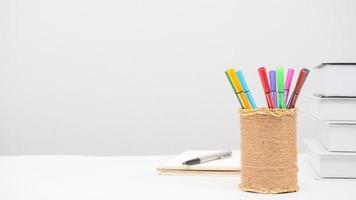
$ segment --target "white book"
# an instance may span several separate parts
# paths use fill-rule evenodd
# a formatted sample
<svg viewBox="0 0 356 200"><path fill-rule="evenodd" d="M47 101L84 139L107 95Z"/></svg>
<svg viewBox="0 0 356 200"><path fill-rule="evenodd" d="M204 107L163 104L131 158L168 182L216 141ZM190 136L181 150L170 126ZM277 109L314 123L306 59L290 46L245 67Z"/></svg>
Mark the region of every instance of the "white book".
<svg viewBox="0 0 356 200"><path fill-rule="evenodd" d="M316 80L314 83L315 87L315 93L326 96L352 96L356 97L356 77L355 79L356 73L356 63L323 63L315 68L314 72L315 72L314 76Z"/></svg>
<svg viewBox="0 0 356 200"><path fill-rule="evenodd" d="M201 151L189 150L191 151L186 151L181 154L174 157L159 165L156 169L162 174L171 174L175 175L186 174L239 174L240 170L240 151L232 151L232 155L231 157L194 165L183 165L182 163L188 160L193 159L198 157L215 153L221 152L223 151L214 151L210 150L206 151Z"/></svg>
<svg viewBox="0 0 356 200"><path fill-rule="evenodd" d="M306 144L307 148L307 154L312 167L318 175L322 178L356 178L356 153L344 152L329 152L322 146L318 140L314 139L304 139L304 143Z"/></svg>
<svg viewBox="0 0 356 200"><path fill-rule="evenodd" d="M308 97L309 105L309 109L312 115L323 121L329 120L338 121L356 121L356 98L332 97L327 97L313 96L309 98Z"/></svg>
<svg viewBox="0 0 356 200"><path fill-rule="evenodd" d="M310 115L309 117L312 121L315 126L313 126L313 130L317 132L317 135L321 142L328 151L341 152L356 152L356 121L332 121L334 120L326 121L322 121L318 119L314 116Z"/></svg>

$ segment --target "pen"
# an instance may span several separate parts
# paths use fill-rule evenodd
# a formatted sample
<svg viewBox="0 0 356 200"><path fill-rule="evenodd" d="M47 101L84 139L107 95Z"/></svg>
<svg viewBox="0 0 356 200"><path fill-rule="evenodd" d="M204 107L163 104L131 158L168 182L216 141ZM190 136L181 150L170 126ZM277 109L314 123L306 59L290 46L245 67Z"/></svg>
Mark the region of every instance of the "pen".
<svg viewBox="0 0 356 200"><path fill-rule="evenodd" d="M287 106L288 109L294 108L298 97L300 93L302 87L309 73L309 70L305 68L302 68L300 72L298 77L297 82L294 89Z"/></svg>
<svg viewBox="0 0 356 200"><path fill-rule="evenodd" d="M241 70L239 70L238 72L237 70L237 75L238 79L240 82L242 86L243 91L245 94L252 108L255 109L256 107L256 105L252 96L250 92L245 79Z"/></svg>
<svg viewBox="0 0 356 200"><path fill-rule="evenodd" d="M290 88L292 81L294 73L294 69L293 68L289 68L287 74L285 84L285 103L289 102L288 101L288 99Z"/></svg>
<svg viewBox="0 0 356 200"><path fill-rule="evenodd" d="M265 67L260 67L258 70L261 81L265 95L268 107L269 108L273 109L274 108L273 101L271 94L271 91L269 85L266 71Z"/></svg>
<svg viewBox="0 0 356 200"><path fill-rule="evenodd" d="M231 157L232 153L231 151L225 151L227 152L223 152L212 154L207 155L203 156L188 160L182 163L184 165L192 165L199 164L212 161L226 158Z"/></svg>
<svg viewBox="0 0 356 200"><path fill-rule="evenodd" d="M249 104L247 99L244 93L243 92L241 84L238 79L236 73L235 69L231 68L227 70L227 72L237 92L237 94L240 99L244 109L249 109L252 107Z"/></svg>
<svg viewBox="0 0 356 200"><path fill-rule="evenodd" d="M241 107L244 108L242 103L234 86L233 85L233 84L230 77L229 76L226 70L225 73L225 74L227 78L228 79L231 86L239 102Z"/></svg>
<svg viewBox="0 0 356 200"><path fill-rule="evenodd" d="M281 108L285 108L284 97L284 69L281 67L277 67L276 71L277 81L278 100L278 104L279 106L277 107Z"/></svg>
<svg viewBox="0 0 356 200"><path fill-rule="evenodd" d="M278 107L277 95L276 92L276 74L275 70L270 70L269 72L269 76L270 86L272 97L275 109L276 108Z"/></svg>

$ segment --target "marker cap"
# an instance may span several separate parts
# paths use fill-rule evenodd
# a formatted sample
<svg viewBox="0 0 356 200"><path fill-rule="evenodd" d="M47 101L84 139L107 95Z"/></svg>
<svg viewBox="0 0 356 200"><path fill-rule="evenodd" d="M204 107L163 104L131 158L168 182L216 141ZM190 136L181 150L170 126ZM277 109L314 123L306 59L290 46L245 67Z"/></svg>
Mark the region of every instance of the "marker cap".
<svg viewBox="0 0 356 200"><path fill-rule="evenodd" d="M270 93L270 89L267 76L266 68L264 67L260 67L258 70L261 80L263 88L265 93Z"/></svg>
<svg viewBox="0 0 356 200"><path fill-rule="evenodd" d="M290 68L289 67L287 74L285 85L285 89L289 90L291 85L292 80L294 73L294 69Z"/></svg>
<svg viewBox="0 0 356 200"><path fill-rule="evenodd" d="M309 70L305 68L302 68L300 72L298 78L294 91L295 94L299 95L299 94L304 83L309 73Z"/></svg>
<svg viewBox="0 0 356 200"><path fill-rule="evenodd" d="M270 70L272 71L269 71L269 73L270 87L271 91L275 92L276 90L276 72L274 70Z"/></svg>
<svg viewBox="0 0 356 200"><path fill-rule="evenodd" d="M241 70L238 70L237 73L237 75L240 81L243 91L249 91L249 89L243 75Z"/></svg>
<svg viewBox="0 0 356 200"><path fill-rule="evenodd" d="M284 92L284 69L281 67L277 67L276 71L277 79L277 88L278 92Z"/></svg>

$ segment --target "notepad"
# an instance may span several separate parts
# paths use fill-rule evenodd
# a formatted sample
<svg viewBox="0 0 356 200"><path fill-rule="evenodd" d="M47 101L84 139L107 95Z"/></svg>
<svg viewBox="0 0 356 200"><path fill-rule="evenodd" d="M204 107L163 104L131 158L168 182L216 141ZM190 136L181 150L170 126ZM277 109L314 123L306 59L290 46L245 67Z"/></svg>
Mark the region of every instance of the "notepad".
<svg viewBox="0 0 356 200"><path fill-rule="evenodd" d="M201 156L210 154L215 153L222 152L220 151L195 151L189 150L191 151L186 151L179 155L173 158L168 160L157 167L160 174L173 175L182 175L187 174L191 175L208 174L229 174L233 175L239 174L240 170L240 151L233 151L231 157L225 159L217 160L200 164L188 166L182 164L184 161Z"/></svg>

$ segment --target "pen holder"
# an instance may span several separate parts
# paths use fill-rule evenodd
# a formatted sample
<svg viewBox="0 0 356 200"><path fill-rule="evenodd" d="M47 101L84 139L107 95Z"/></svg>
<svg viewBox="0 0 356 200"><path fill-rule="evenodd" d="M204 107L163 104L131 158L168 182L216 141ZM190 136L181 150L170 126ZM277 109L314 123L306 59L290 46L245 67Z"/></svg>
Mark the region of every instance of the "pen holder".
<svg viewBox="0 0 356 200"><path fill-rule="evenodd" d="M280 193L295 192L298 190L297 179L297 148L296 125L296 119L297 113L296 109L272 109L262 108L260 109L240 109L241 145L241 179L240 188L244 191L274 194Z"/></svg>

